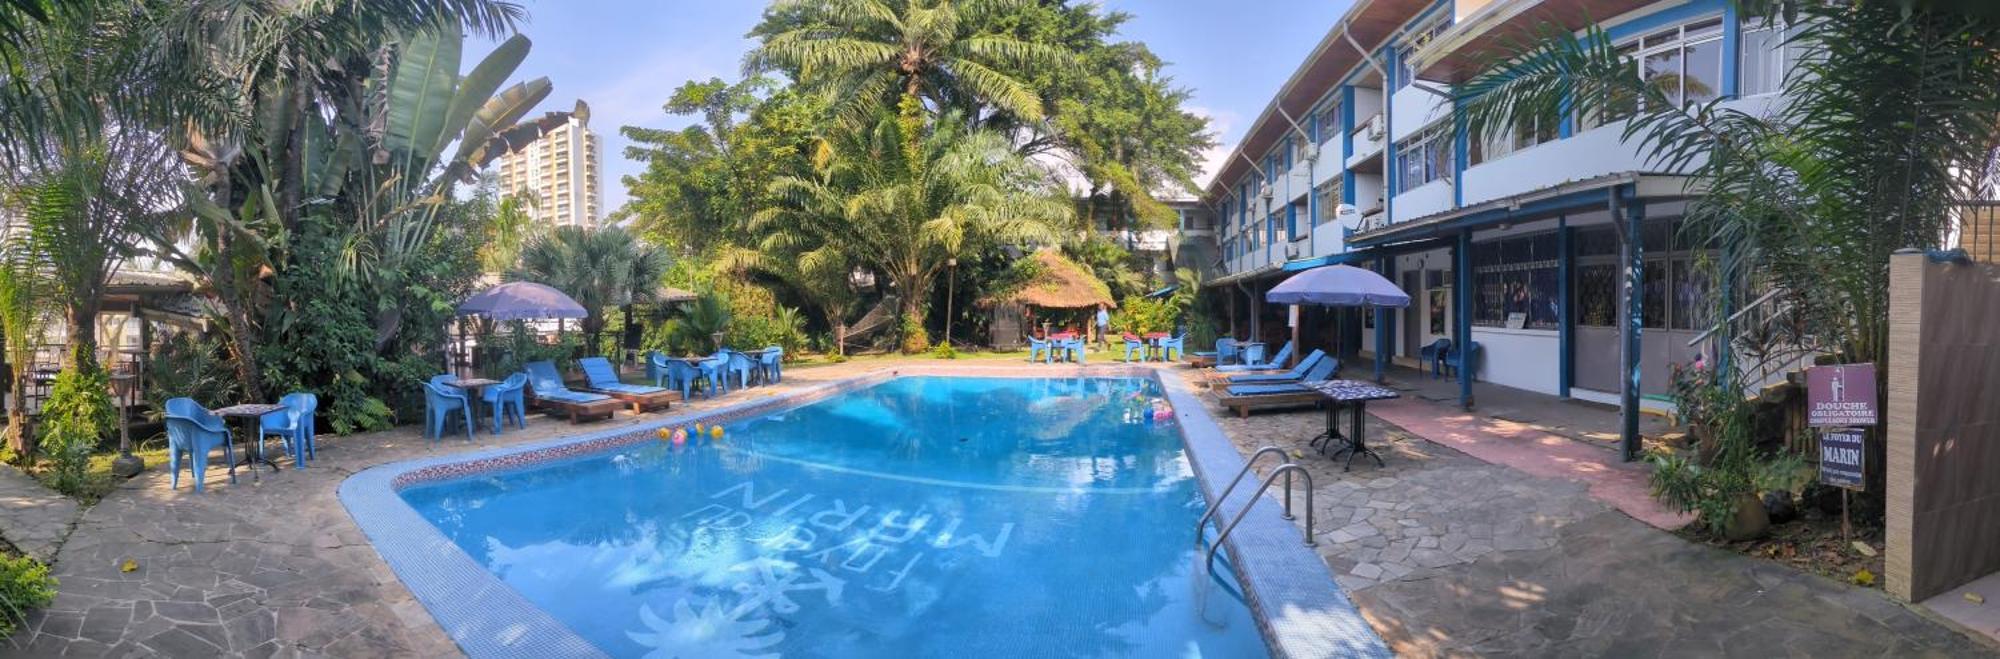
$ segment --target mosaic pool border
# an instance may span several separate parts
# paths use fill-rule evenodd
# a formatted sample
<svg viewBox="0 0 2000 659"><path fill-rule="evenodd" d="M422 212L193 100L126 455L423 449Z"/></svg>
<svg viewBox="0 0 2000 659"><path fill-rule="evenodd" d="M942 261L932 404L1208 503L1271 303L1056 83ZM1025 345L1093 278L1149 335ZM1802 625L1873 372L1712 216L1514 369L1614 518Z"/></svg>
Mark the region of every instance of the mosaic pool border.
<svg viewBox="0 0 2000 659"><path fill-rule="evenodd" d="M552 656L604 656L602 652L476 563L403 500L399 491L420 484L573 459L654 439L657 429L694 423L731 423L806 404L904 376L989 377L1144 377L1156 379L1174 409L1188 455L1206 497L1211 500L1243 464L1242 458L1181 377L1164 377L1154 368L1134 366L938 365L907 366L875 371L781 395L749 400L717 409L664 416L652 421L535 443L415 459L371 467L346 479L338 489L339 498L377 551L454 642L470 656L542 659ZM1232 562L1244 593L1274 657L1388 657L1390 653L1335 583L1330 572L1269 497L1250 502L1249 486L1231 495L1230 511L1247 504L1256 507L1226 542L1231 556L1250 557Z"/></svg>

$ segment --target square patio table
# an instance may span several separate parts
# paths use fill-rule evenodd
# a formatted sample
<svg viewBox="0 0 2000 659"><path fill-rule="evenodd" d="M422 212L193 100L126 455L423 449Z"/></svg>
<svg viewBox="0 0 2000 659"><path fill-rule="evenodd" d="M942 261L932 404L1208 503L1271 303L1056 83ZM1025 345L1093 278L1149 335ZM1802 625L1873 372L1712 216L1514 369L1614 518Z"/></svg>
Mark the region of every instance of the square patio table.
<svg viewBox="0 0 2000 659"><path fill-rule="evenodd" d="M236 465L250 465L253 479L260 480L260 476L254 469L255 463L260 462L271 467L274 472L280 470L279 466L263 454L263 435L259 422L264 415L288 409L284 404L245 403L212 410L212 413L225 418L246 418L245 428L255 440L257 450L255 454L250 453L247 440L245 444L245 455Z"/></svg>
<svg viewBox="0 0 2000 659"><path fill-rule="evenodd" d="M1331 380L1304 385L1326 399L1328 403L1325 407L1327 411L1326 430L1308 442L1325 454L1327 447L1339 441L1342 447L1330 456L1337 460L1341 454L1348 454L1343 471L1351 470L1352 461L1356 455L1367 455L1375 459L1380 467L1385 465L1381 457L1365 444L1365 407L1368 401L1400 398L1400 393L1369 382L1354 380ZM1350 431L1344 434L1339 430L1338 415L1342 408L1347 408L1350 415Z"/></svg>

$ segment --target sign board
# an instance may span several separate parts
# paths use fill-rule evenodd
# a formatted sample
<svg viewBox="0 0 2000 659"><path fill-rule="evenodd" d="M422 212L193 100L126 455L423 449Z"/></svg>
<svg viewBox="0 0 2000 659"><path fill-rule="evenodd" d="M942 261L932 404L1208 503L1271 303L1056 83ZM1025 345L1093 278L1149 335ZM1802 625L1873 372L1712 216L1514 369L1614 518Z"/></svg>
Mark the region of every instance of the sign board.
<svg viewBox="0 0 2000 659"><path fill-rule="evenodd" d="M1878 423L1876 376L1875 366L1871 363L1813 367L1806 370L1808 410L1808 424L1814 426L1872 426Z"/></svg>
<svg viewBox="0 0 2000 659"><path fill-rule="evenodd" d="M1526 312L1511 312L1507 314L1505 325L1507 329L1524 329L1527 318Z"/></svg>
<svg viewBox="0 0 2000 659"><path fill-rule="evenodd" d="M1864 430L1857 428L1842 428L1822 430L1820 440L1819 481L1826 485L1858 490L1864 488L1865 476L1865 455Z"/></svg>

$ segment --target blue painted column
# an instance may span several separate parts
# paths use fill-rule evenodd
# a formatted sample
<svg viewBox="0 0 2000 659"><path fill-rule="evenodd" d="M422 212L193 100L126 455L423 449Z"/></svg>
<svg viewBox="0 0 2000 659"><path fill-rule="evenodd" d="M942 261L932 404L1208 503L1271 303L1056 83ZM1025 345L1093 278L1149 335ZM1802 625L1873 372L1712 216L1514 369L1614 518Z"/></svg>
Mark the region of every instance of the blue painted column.
<svg viewBox="0 0 2000 659"><path fill-rule="evenodd" d="M1642 225L1645 211L1644 202L1622 199L1628 192L1614 188L1612 199L1614 221L1623 213L1625 278L1624 330L1621 345L1621 359L1624 369L1624 378L1621 384L1621 427L1620 438L1621 456L1626 461L1638 460L1641 447L1639 429L1641 402L1640 394L1643 316L1644 254Z"/></svg>
<svg viewBox="0 0 2000 659"><path fill-rule="evenodd" d="M1720 95L1725 98L1733 98L1740 95L1741 48L1740 41L1741 23L1735 2L1724 2L1723 7L1722 23L1723 33L1721 43L1723 62Z"/></svg>
<svg viewBox="0 0 2000 659"><path fill-rule="evenodd" d="M1356 178L1354 172L1347 168L1345 158L1354 153L1353 134L1356 127L1355 100L1356 96L1353 85L1345 85L1341 87L1340 131L1342 149L1341 154L1342 159L1339 163L1343 185L1341 203L1356 205Z"/></svg>
<svg viewBox="0 0 2000 659"><path fill-rule="evenodd" d="M1449 183L1452 187L1453 209L1464 207L1464 172L1469 166L1469 154L1470 138L1465 115L1458 111L1456 102L1454 98L1452 111L1453 141L1452 175Z"/></svg>
<svg viewBox="0 0 2000 659"><path fill-rule="evenodd" d="M1309 235L1320 222L1322 212L1320 196L1313 187L1316 177L1317 158L1305 162L1307 170L1305 180L1308 187L1308 195L1306 231ZM1309 116L1307 124L1311 149L1318 150L1324 141L1321 135L1321 112L1313 111ZM1317 257L1316 245L1309 243L1309 255Z"/></svg>
<svg viewBox="0 0 2000 659"><path fill-rule="evenodd" d="M1473 409L1474 401L1472 388L1474 363L1470 350L1472 342L1471 323L1474 296L1471 264L1472 234L1469 229L1460 231L1454 253L1454 275L1455 281L1453 294L1455 335L1455 348L1460 355L1458 372L1461 408L1468 410Z"/></svg>
<svg viewBox="0 0 2000 659"><path fill-rule="evenodd" d="M1390 330L1390 323L1394 316L1391 308L1375 307L1372 311L1375 316L1375 342L1374 376L1377 383L1385 382L1385 374L1390 356L1393 352L1393 334ZM1385 256L1377 261L1377 272L1390 281L1395 281L1394 256Z"/></svg>
<svg viewBox="0 0 2000 659"><path fill-rule="evenodd" d="M1558 238L1559 262L1557 303L1559 347L1559 396L1566 399L1571 397L1571 391L1574 381L1574 294L1573 287L1574 265L1574 229L1567 225L1567 215L1558 218Z"/></svg>

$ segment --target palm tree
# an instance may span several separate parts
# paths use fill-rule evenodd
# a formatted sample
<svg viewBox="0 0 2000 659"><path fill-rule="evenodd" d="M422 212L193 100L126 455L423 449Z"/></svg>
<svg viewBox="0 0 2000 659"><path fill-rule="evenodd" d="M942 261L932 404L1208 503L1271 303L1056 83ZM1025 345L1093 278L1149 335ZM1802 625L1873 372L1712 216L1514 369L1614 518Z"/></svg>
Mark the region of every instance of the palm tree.
<svg viewBox="0 0 2000 659"><path fill-rule="evenodd" d="M804 301L816 309L832 331L834 354L843 354L848 320L858 306L860 296L849 280L854 261L831 244L813 241L808 244L798 244L794 241L811 241L808 237L794 233L769 244L770 252L740 247L727 248L717 259L718 268L739 273L755 272L769 276L798 292Z"/></svg>
<svg viewBox="0 0 2000 659"><path fill-rule="evenodd" d="M770 190L781 201L752 218L751 231L765 236L759 249L770 254L797 253L800 267L827 273L835 263L860 263L886 276L898 291L905 352L926 350L929 342L922 326L924 305L935 277L950 259L971 248L1052 238L1055 224L1067 220L1073 210L1029 163L1013 153L1007 140L994 132L970 129L950 114L927 129L914 129L896 117L881 116L870 130L840 133L824 141L814 159L815 173L808 177L786 176L772 181Z"/></svg>
<svg viewBox="0 0 2000 659"><path fill-rule="evenodd" d="M746 73L780 70L809 87L832 91L839 99L839 115L860 124L885 107L895 107L908 119L914 119L926 99L939 108L974 109L979 102L1031 124L1043 118L1042 98L1026 80L1028 71L1075 66L1073 55L1061 47L1019 39L1007 33L1001 22L1025 4L1024 0L778 0L766 11L764 21L750 33L763 43L746 56Z"/></svg>
<svg viewBox="0 0 2000 659"><path fill-rule="evenodd" d="M587 311L581 325L592 351L601 349L601 338L606 323L605 309L650 301L656 298L661 280L669 264L669 256L662 249L643 243L621 227L613 226L595 230L576 226L563 226L532 238L523 249L519 267L506 273L508 280L537 282L556 288L571 296Z"/></svg>

